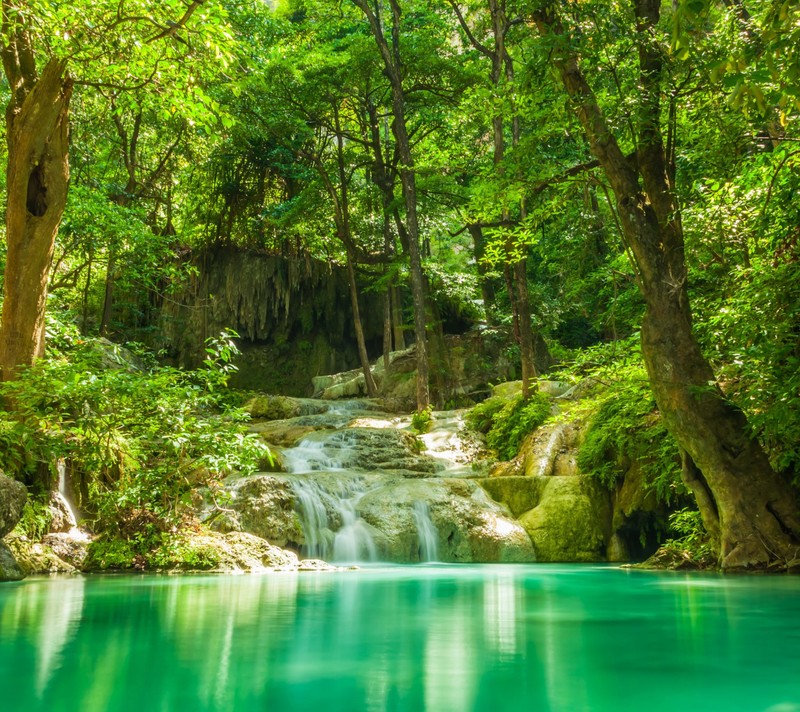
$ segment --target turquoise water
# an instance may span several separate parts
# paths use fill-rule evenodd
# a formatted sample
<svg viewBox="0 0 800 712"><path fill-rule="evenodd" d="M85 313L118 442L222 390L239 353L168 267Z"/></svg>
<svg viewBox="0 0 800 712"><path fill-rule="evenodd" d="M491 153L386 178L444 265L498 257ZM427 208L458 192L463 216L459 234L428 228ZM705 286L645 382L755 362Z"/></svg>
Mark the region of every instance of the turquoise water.
<svg viewBox="0 0 800 712"><path fill-rule="evenodd" d="M227 710L242 712L401 710L519 712L556 711L694 710L800 712L800 577L727 577L624 571L608 567L552 566L442 566L380 568L330 574L279 574L256 576L42 578L0 586L0 709L5 712Z"/></svg>

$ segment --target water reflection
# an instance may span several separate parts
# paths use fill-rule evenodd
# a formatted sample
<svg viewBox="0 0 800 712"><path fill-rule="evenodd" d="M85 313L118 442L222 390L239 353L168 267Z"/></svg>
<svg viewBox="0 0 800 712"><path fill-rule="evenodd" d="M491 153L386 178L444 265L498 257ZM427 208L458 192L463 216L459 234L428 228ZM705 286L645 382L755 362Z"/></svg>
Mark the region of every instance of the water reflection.
<svg viewBox="0 0 800 712"><path fill-rule="evenodd" d="M240 577L163 577L36 580L0 588L0 683L7 692L4 710L263 710L459 710L590 710L703 708L763 710L796 709L800 704L800 583L797 579L741 579L627 574L611 569L535 566L429 566L388 568L330 575L287 574Z"/></svg>

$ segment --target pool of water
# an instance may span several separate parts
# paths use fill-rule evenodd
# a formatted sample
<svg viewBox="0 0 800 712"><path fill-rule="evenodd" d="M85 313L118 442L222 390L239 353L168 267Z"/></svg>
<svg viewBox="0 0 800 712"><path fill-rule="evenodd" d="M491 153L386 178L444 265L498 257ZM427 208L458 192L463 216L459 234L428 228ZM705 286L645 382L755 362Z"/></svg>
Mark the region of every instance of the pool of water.
<svg viewBox="0 0 800 712"><path fill-rule="evenodd" d="M0 586L0 708L6 712L226 710L237 711L490 711L541 712L698 710L800 712L800 577L729 577L625 571L609 567L540 565L524 566L422 566L368 568L356 572L230 576L41 578Z"/></svg>

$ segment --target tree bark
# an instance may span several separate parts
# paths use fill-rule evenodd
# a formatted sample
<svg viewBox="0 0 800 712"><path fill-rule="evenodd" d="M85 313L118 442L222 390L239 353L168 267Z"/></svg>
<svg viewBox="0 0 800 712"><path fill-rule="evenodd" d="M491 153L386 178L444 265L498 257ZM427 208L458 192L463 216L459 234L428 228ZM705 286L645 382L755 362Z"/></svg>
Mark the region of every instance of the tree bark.
<svg viewBox="0 0 800 712"><path fill-rule="evenodd" d="M683 452L683 479L693 492L722 569L789 568L800 566L800 512L790 485L772 469L760 444L749 432L744 413L724 397L692 331L682 228L678 205L670 181L660 127L661 56L653 34L660 6L659 0L638 0L636 7L640 73L637 119L637 159L635 165L623 154L578 63L577 57L565 43L558 42L551 59L573 104L591 148L606 175L615 196L624 235L634 259L646 307L641 329L642 351L652 390L668 431L675 437ZM534 16L541 35L565 34L555 5L549 4Z"/></svg>
<svg viewBox="0 0 800 712"><path fill-rule="evenodd" d="M19 367L30 365L45 352L45 313L48 279L56 236L66 202L69 174L68 152L69 106L72 88L64 60L51 59L38 77L27 34L22 30L13 31L2 51L4 67L12 92L6 111L8 152L6 226L7 251L0 346L0 366L3 381L14 379Z"/></svg>
<svg viewBox="0 0 800 712"><path fill-rule="evenodd" d="M367 18L384 65L385 73L390 82L392 98L393 129L400 163L400 176L406 211L406 228L408 232L408 248L416 344L417 380L416 386L417 406L418 411L426 410L430 403L428 347L426 329L426 304L424 278L422 267L417 210L416 180L411 146L406 124L402 66L399 44L401 10L396 0L389 0L392 11L392 43L391 48L383 32L377 9L373 9L366 0L353 0L354 4L362 10Z"/></svg>

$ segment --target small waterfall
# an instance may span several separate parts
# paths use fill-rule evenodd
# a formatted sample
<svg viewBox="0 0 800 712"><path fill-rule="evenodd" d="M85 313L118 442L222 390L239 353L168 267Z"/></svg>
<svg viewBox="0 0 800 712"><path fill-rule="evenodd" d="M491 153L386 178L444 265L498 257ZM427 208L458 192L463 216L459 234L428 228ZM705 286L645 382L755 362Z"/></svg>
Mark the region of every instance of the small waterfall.
<svg viewBox="0 0 800 712"><path fill-rule="evenodd" d="M296 496L296 506L305 538L303 549L305 555L342 563L377 561L377 549L368 526L356 513L357 501L368 491L360 477L347 477L303 478L291 478L291 484Z"/></svg>
<svg viewBox="0 0 800 712"><path fill-rule="evenodd" d="M56 464L56 468L58 477L57 486L58 487L56 495L59 498L68 517L69 528L73 529L77 527L78 516L74 507L71 502L67 492L66 469L66 463L64 459L59 459Z"/></svg>
<svg viewBox="0 0 800 712"><path fill-rule="evenodd" d="M304 438L294 447L284 451L283 460L286 471L290 473L303 473L315 471L339 471L343 469L341 459L335 456L327 450L325 440Z"/></svg>
<svg viewBox="0 0 800 712"><path fill-rule="evenodd" d="M430 508L426 501L418 500L413 503L412 514L417 531L419 542L419 557L420 561L438 561L438 532L430 517Z"/></svg>

